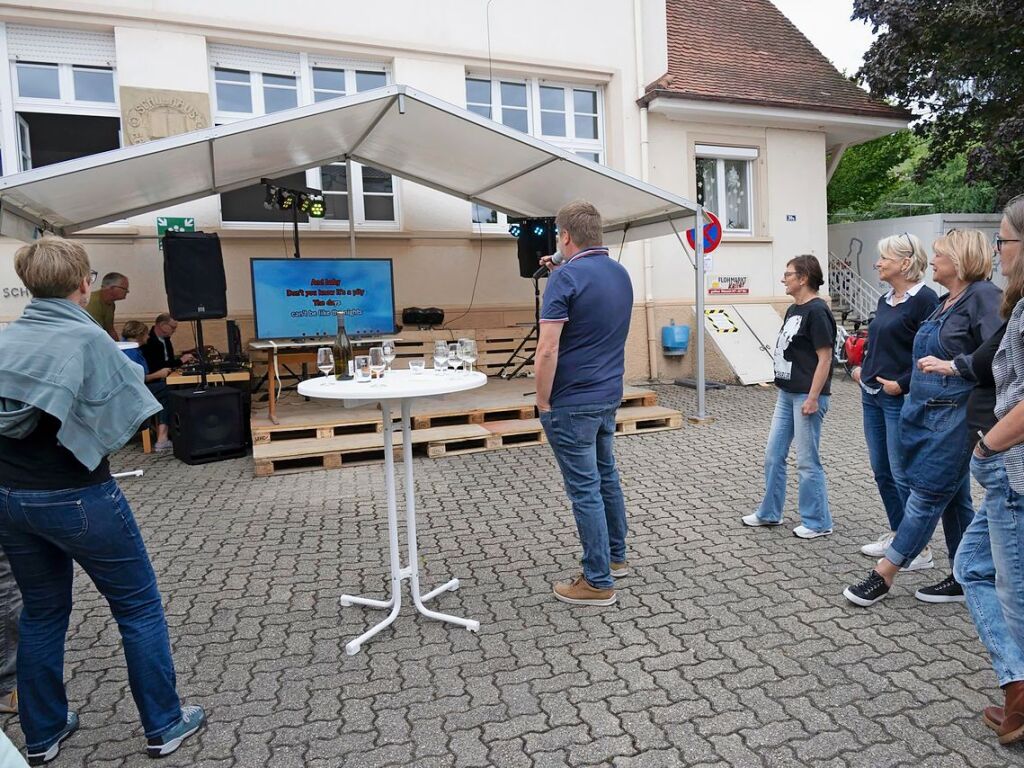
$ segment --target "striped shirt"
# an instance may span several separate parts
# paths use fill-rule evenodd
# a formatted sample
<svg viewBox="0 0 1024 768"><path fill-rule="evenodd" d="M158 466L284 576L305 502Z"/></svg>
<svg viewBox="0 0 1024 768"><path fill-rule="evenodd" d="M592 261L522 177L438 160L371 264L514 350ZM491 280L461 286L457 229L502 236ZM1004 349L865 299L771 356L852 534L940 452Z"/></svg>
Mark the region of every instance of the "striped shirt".
<svg viewBox="0 0 1024 768"><path fill-rule="evenodd" d="M1018 404L1024 400L1024 327L1022 327L1022 314L1024 314L1024 299L1018 301L1011 314L1004 337L993 359L992 367L994 379L996 383L996 397L995 414L998 419L1002 419ZM1012 489L1018 493L1024 494L1024 443L1009 448L1003 455L1009 483Z"/></svg>

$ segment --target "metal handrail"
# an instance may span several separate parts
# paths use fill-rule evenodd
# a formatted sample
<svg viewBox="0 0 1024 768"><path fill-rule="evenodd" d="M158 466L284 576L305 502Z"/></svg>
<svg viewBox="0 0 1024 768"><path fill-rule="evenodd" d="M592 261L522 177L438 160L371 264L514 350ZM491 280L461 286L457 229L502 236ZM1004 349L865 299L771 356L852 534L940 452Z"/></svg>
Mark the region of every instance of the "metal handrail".
<svg viewBox="0 0 1024 768"><path fill-rule="evenodd" d="M829 251L829 272L830 294L849 310L851 320L856 323L867 322L875 312L878 301L883 294L878 288L864 280L853 268L849 262Z"/></svg>

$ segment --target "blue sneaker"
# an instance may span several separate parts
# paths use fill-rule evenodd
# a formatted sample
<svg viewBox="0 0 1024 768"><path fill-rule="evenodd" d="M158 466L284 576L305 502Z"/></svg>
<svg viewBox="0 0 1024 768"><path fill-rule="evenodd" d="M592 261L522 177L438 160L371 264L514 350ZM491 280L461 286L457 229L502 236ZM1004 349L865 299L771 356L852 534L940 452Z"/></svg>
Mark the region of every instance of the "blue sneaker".
<svg viewBox="0 0 1024 768"><path fill-rule="evenodd" d="M185 739L196 733L204 725L206 718L205 713L202 707L194 705L182 708L182 718L175 724L159 736L147 739L147 755L152 758L160 758L171 754L179 748Z"/></svg>
<svg viewBox="0 0 1024 768"><path fill-rule="evenodd" d="M79 719L77 714L71 710L67 714L67 721L66 725L57 735L50 745L44 749L35 751L27 751L28 764L32 766L41 765L51 762L58 756L62 741L74 733L79 728Z"/></svg>

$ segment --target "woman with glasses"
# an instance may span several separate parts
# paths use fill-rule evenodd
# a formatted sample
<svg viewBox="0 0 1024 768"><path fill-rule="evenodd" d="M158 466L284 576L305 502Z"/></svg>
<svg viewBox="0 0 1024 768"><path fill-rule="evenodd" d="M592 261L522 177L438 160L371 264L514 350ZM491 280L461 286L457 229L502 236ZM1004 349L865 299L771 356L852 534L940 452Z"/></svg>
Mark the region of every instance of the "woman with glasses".
<svg viewBox="0 0 1024 768"><path fill-rule="evenodd" d="M782 279L786 292L795 301L788 309L776 343L774 358L775 384L779 391L765 454L765 494L756 512L742 518L742 524L753 527L781 525L786 491L786 461L791 443L795 440L799 486L798 506L801 522L792 532L799 538L811 539L831 534L833 525L828 500L825 474L819 456L820 429L829 406L832 358L836 337L836 324L829 305L817 295L824 278L819 262L813 255L799 255L788 263Z"/></svg>
<svg viewBox="0 0 1024 768"><path fill-rule="evenodd" d="M953 230L933 243L933 279L948 290L932 314L919 327L913 341L914 366L909 391L901 411L900 430L904 469L910 491L903 516L884 556L863 581L844 590L845 597L856 605L869 606L886 597L898 572L910 566L928 544L940 517L951 564L964 532L974 516L968 470L971 447L967 424L967 403L974 385L969 357L1001 326L998 309L1002 291L989 281L992 268L991 249L983 233L975 230ZM963 590L951 575L938 584L916 591L915 598L932 603L963 601Z"/></svg>
<svg viewBox="0 0 1024 768"><path fill-rule="evenodd" d="M1024 230L1024 195L1008 202L994 243L1007 284L1001 308L1005 332L984 343L974 356L973 365L980 382L989 379L995 388L994 418L1000 418L979 436L971 461L971 472L985 491L985 499L963 537L954 563L954 576L962 586L980 638L987 647L1000 686L1004 691L1004 707L986 707L982 721L996 732L1001 743L1008 744L1024 739L1024 580L1020 579L1024 560L1024 377L1024 264L1021 241Z"/></svg>
<svg viewBox="0 0 1024 768"><path fill-rule="evenodd" d="M888 529L875 541L861 546L861 552L876 559L883 556L901 522L909 491L903 466L903 454L899 436L899 421L905 395L909 391L913 364L912 352L914 337L921 323L931 315L939 301L936 293L921 281L927 265L927 256L917 236L904 233L885 238L878 243L879 257L875 265L880 280L890 285L889 291L879 299L875 314L868 327L868 343L863 365L854 368L850 375L861 387L864 433L875 480L888 520ZM932 567L931 551L927 547L905 570L918 570Z"/></svg>

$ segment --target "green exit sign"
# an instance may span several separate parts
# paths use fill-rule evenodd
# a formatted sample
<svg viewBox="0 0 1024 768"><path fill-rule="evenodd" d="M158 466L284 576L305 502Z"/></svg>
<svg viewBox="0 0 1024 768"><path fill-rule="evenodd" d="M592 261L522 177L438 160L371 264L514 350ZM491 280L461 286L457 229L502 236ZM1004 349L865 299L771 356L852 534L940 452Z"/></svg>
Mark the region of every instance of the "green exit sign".
<svg viewBox="0 0 1024 768"><path fill-rule="evenodd" d="M187 217L156 217L157 228L158 246L161 251L162 249L164 235L168 232L195 232L195 219Z"/></svg>

